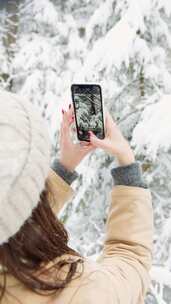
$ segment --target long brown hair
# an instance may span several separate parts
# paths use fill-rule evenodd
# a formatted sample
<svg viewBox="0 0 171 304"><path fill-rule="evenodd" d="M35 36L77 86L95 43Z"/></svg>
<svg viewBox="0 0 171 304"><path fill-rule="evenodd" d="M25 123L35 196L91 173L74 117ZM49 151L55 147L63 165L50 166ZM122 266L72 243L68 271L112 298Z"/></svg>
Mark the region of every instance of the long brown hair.
<svg viewBox="0 0 171 304"><path fill-rule="evenodd" d="M48 200L49 192L48 182L46 180L45 188L42 192L37 207L33 210L32 214L16 234L9 239L8 242L0 246L0 264L2 265L3 283L0 287L1 292L0 303L6 291L6 275L7 273L11 274L31 290L39 294L45 294L49 295L55 293L66 286L72 279L76 272L78 263L83 264L83 257L77 252L67 245L69 239L68 234L62 222L57 218L52 209ZM69 270L66 277L62 280L55 276L52 275L53 271L58 269L67 264L69 264ZM73 255L78 257L78 259L63 259L55 263L54 259L66 254ZM36 275L36 273L42 272L45 272L43 279ZM52 262L52 267L45 269L49 262Z"/></svg>

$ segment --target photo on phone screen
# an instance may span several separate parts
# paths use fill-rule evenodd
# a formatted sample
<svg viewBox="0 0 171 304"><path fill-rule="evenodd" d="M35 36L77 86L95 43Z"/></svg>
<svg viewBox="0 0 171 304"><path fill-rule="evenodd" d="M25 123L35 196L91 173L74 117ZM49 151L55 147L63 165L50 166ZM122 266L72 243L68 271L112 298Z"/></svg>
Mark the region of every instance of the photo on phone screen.
<svg viewBox="0 0 171 304"><path fill-rule="evenodd" d="M89 130L93 131L96 136L101 139L105 138L104 129L103 109L102 96L101 87L98 85L93 85L95 84L90 85L82 84L75 84L71 86L72 95L72 99L74 107L75 114L78 139L80 140L89 141L88 132Z"/></svg>

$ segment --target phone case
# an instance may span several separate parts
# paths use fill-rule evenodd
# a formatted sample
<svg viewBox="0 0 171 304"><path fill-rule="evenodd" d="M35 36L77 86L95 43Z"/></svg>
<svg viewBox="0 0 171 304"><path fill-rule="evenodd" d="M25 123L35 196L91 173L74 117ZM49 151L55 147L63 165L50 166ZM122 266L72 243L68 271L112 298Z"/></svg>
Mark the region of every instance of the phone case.
<svg viewBox="0 0 171 304"><path fill-rule="evenodd" d="M101 103L102 111L103 127L103 133L104 137L100 139L103 139L105 136L105 117L104 108L104 104L102 96L102 90L100 85L98 84L72 84L71 87L72 96L72 100L74 108L74 112L76 125L77 133L77 137L80 141L84 140L82 141L89 141L87 142L91 141L89 139L85 139L83 140L79 135L79 131L77 119L76 112L75 104L74 99L74 89L77 85L79 87L96 86L100 88Z"/></svg>

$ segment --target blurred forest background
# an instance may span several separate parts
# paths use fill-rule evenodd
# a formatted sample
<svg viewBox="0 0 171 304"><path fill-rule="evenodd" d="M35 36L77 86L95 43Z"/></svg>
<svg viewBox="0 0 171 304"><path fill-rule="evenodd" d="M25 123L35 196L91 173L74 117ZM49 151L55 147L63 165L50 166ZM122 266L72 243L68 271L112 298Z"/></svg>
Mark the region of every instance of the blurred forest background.
<svg viewBox="0 0 171 304"><path fill-rule="evenodd" d="M102 86L104 103L110 111L134 149L137 160L142 163L144 177L152 190L155 221L154 252L153 265L151 272L152 282L150 291L146 298L146 304L171 304L171 130L171 0L72 0L68 1L64 0L0 0L0 87L13 92L29 97L32 102L37 105L42 115L47 122L53 145L53 151L52 160L59 151L58 139L61 116L61 108L66 107L71 100L70 85L74 82L98 83ZM102 249L106 218L110 200L110 192L112 185L110 170L115 165L115 159L99 150L88 156L78 167L79 177L72 185L77 194L72 201L62 210L60 217L67 227L70 237L70 245L80 252L85 256L91 256L94 260Z"/></svg>

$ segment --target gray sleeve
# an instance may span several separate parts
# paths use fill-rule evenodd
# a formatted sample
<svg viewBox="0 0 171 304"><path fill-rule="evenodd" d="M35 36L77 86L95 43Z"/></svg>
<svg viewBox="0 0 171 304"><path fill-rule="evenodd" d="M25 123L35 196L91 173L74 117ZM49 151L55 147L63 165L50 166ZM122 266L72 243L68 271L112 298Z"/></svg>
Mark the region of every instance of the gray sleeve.
<svg viewBox="0 0 171 304"><path fill-rule="evenodd" d="M120 166L112 169L111 172L113 179L115 185L122 185L135 186L139 187L148 188L148 186L143 179L141 165L137 162L135 162L131 164L126 166ZM79 175L77 171L71 171L67 169L60 163L58 159L55 158L51 164L51 168L69 184L71 184Z"/></svg>
<svg viewBox="0 0 171 304"><path fill-rule="evenodd" d="M113 178L114 184L117 185L138 186L136 187L148 188L148 186L145 182L142 175L142 170L141 165L139 162L135 162L131 164L126 166L121 166L114 168L111 170L111 174Z"/></svg>
<svg viewBox="0 0 171 304"><path fill-rule="evenodd" d="M71 171L66 168L61 164L59 160L55 158L52 162L51 164L51 168L61 177L70 185L79 175L77 171Z"/></svg>

